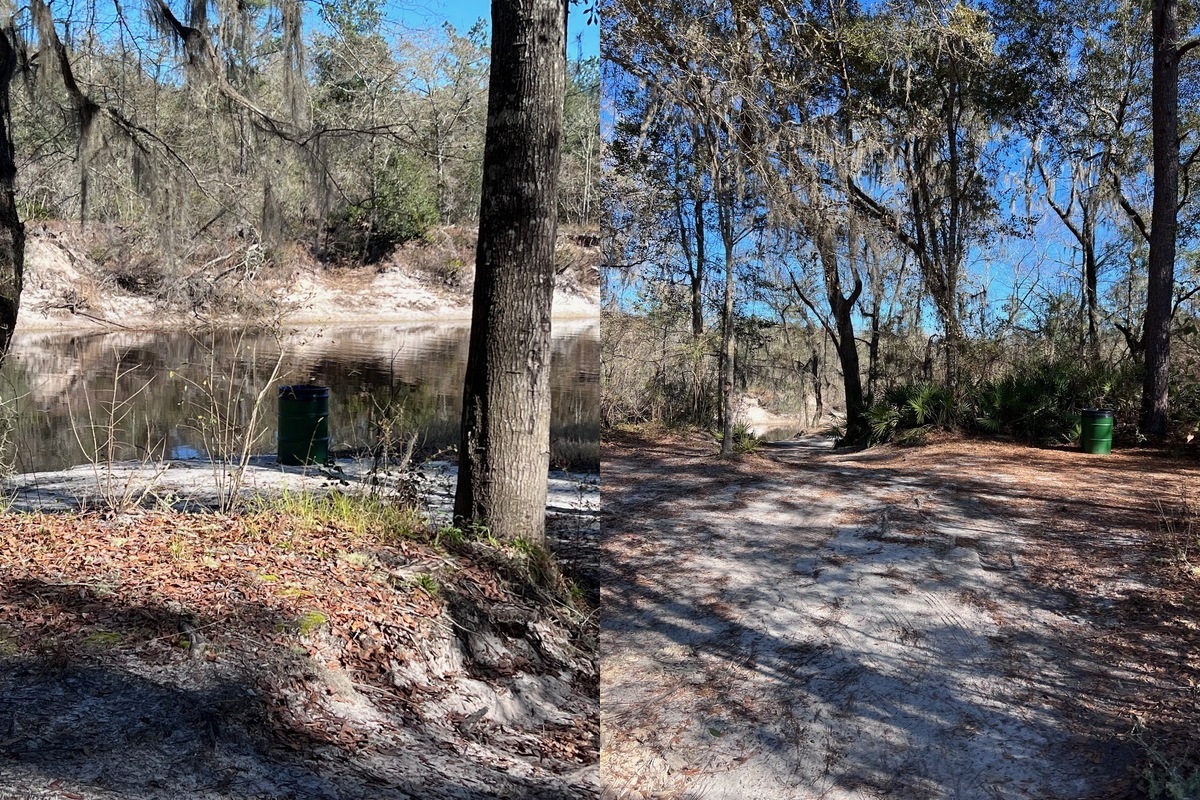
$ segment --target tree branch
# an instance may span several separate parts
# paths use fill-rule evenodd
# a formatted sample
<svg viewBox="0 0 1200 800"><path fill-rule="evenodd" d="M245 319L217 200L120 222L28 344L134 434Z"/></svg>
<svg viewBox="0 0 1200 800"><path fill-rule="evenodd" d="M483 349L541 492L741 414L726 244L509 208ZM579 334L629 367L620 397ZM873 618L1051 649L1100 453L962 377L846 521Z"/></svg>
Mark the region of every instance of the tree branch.
<svg viewBox="0 0 1200 800"><path fill-rule="evenodd" d="M847 177L847 184L853 204L879 222L886 228L897 236L903 244L919 256L921 255L919 245L907 231L897 221L894 214L868 195L857 184L853 178Z"/></svg>
<svg viewBox="0 0 1200 800"><path fill-rule="evenodd" d="M1120 179L1115 170L1110 170L1110 177L1113 182L1115 192L1118 202L1131 221L1147 242L1149 242L1150 236L1150 231L1144 220L1137 210L1129 201L1122 190Z"/></svg>
<svg viewBox="0 0 1200 800"><path fill-rule="evenodd" d="M836 350L840 347L838 337L836 332L828 323L825 318L806 295L789 270L788 277L793 287L800 299L815 315L825 331L830 337Z"/></svg>

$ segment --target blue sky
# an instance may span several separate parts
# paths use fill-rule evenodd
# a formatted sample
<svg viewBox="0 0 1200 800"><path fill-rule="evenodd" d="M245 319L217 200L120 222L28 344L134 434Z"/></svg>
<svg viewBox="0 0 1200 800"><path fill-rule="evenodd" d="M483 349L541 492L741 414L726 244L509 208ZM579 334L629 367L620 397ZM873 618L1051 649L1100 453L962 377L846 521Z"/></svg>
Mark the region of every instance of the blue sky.
<svg viewBox="0 0 1200 800"><path fill-rule="evenodd" d="M386 4L391 7L384 13L411 27L421 29L439 29L443 22L449 21L459 32L466 32L479 18L490 19L490 0L400 0ZM577 43L577 37L581 37L582 57L599 56L599 25L587 25L584 4L572 4L568 21L568 58L575 59L580 56L580 47Z"/></svg>

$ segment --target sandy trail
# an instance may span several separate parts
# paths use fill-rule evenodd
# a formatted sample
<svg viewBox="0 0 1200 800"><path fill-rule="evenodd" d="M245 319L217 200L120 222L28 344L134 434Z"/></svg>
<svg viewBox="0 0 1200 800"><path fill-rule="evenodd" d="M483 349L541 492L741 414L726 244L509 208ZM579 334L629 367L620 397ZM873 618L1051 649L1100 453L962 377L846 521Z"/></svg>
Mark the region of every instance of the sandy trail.
<svg viewBox="0 0 1200 800"><path fill-rule="evenodd" d="M656 443L625 436L607 445L602 457L604 560L601 654L602 772L607 797L752 798L1066 798L1121 796L1137 753L1127 739L1130 699L1170 684L1171 677L1122 649L1117 609L1152 589L1137 574L1157 504L1197 471L1121 458L1087 460L1073 453L964 442L848 454L812 439L731 464L717 463L711 446L695 438ZM1110 470L1125 477L1114 487Z"/></svg>

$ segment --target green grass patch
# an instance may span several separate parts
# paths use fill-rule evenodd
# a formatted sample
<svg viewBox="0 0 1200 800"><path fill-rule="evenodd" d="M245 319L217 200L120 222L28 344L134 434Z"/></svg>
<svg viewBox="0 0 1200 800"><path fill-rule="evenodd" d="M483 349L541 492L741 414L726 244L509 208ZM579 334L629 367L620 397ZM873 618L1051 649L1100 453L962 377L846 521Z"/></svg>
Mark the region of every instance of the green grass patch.
<svg viewBox="0 0 1200 800"><path fill-rule="evenodd" d="M177 536L172 538L168 544L167 550L172 559L178 562L185 562L193 560L193 553L191 545L185 540Z"/></svg>
<svg viewBox="0 0 1200 800"><path fill-rule="evenodd" d="M374 540L384 544L406 540L425 540L431 534L424 513L419 509L378 496L337 492L326 493L284 492L277 497L260 498L256 513L261 515L280 514L289 517L297 528L316 529L329 526L352 533L356 537ZM252 528L258 530L268 527L261 521L250 523Z"/></svg>
<svg viewBox="0 0 1200 800"><path fill-rule="evenodd" d="M120 644L123 638L120 633L101 629L90 633L84 638L83 642L85 646L100 649L105 649L114 647Z"/></svg>
<svg viewBox="0 0 1200 800"><path fill-rule="evenodd" d="M306 636L328 624L328 618L324 613L314 610L310 610L301 616L296 622L298 632L302 636Z"/></svg>
<svg viewBox="0 0 1200 800"><path fill-rule="evenodd" d="M413 585L423 590L433 597L438 597L440 590L440 585L435 577L429 573L420 573L413 576L411 580Z"/></svg>

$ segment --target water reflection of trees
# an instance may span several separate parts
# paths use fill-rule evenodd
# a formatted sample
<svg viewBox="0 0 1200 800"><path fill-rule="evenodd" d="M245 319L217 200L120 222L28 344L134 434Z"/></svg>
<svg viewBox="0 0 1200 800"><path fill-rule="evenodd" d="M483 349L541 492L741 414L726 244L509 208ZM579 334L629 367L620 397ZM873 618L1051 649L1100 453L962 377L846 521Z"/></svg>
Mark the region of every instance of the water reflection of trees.
<svg viewBox="0 0 1200 800"><path fill-rule="evenodd" d="M117 432L119 458L139 458L162 451L180 457L203 449L200 428L213 424L212 402L204 398L215 389L224 407L218 423L246 427L256 395L270 378L281 344L270 336L230 332L208 335L121 332L106 334L19 334L0 374L0 394L16 403L16 467L23 471L65 467L83 460L77 437L91 443L90 431L110 425L113 405L123 414ZM280 383L319 383L331 386L331 435L336 445L363 448L375 440L374 424L383 413L396 414L402 423L420 431L426 447L435 450L455 443L468 332L465 327L428 326L330 329L285 340ZM555 338L552 366L553 436L598 441L598 338L595 326ZM274 451L274 392L260 430L258 452Z"/></svg>

